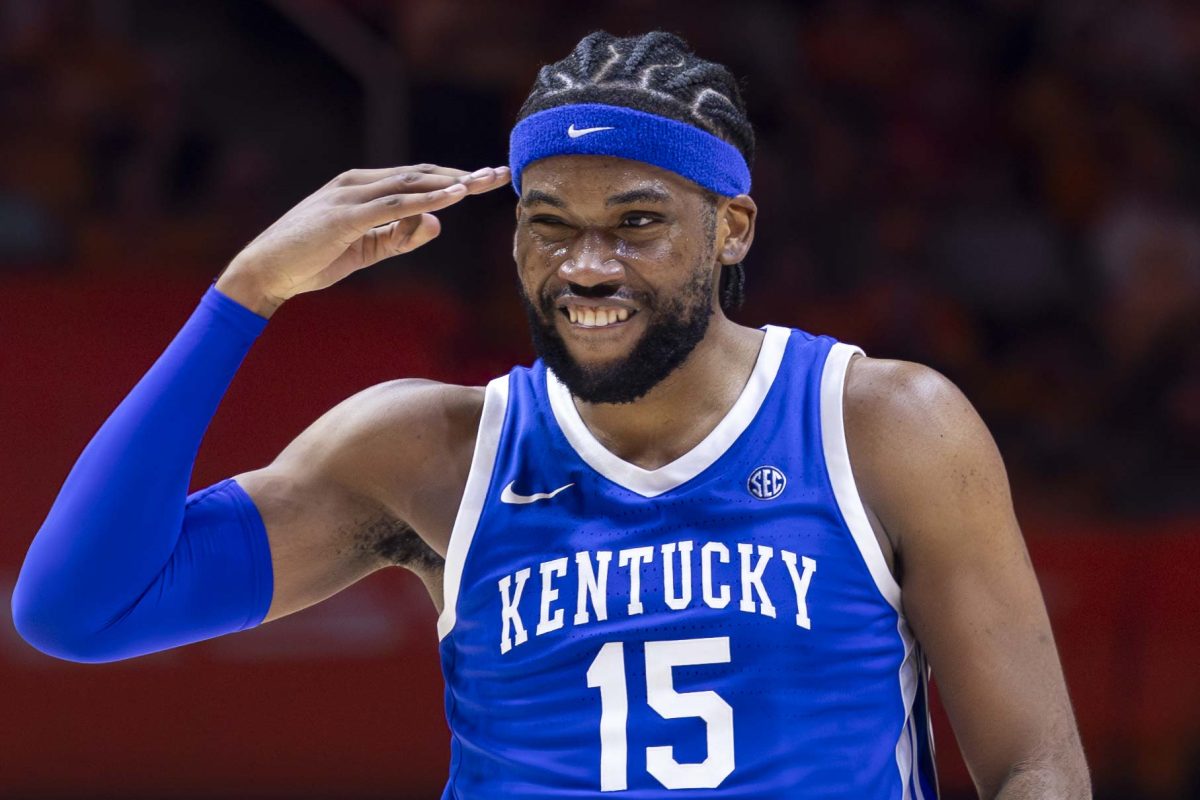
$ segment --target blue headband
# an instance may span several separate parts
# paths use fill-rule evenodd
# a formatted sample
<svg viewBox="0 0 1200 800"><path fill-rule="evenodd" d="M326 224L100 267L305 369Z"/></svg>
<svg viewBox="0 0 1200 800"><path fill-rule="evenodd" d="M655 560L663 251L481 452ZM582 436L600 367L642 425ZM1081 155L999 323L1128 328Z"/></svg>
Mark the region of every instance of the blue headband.
<svg viewBox="0 0 1200 800"><path fill-rule="evenodd" d="M531 162L555 155L598 155L618 157L648 163L678 174L722 196L734 196L749 192L751 184L749 168L736 147L692 125L629 108L602 104L575 104L556 107L532 114L519 122L511 132L509 161L513 188L520 196L522 171Z"/></svg>

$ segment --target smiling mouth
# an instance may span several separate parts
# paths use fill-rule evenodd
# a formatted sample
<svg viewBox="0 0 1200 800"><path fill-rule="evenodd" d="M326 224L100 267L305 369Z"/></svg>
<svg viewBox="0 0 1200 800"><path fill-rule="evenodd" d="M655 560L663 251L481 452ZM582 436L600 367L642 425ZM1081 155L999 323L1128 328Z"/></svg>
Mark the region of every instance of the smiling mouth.
<svg viewBox="0 0 1200 800"><path fill-rule="evenodd" d="M618 324L626 321L639 312L635 310L624 308L602 307L594 307L570 305L559 309L560 313L571 323L586 328L600 328Z"/></svg>

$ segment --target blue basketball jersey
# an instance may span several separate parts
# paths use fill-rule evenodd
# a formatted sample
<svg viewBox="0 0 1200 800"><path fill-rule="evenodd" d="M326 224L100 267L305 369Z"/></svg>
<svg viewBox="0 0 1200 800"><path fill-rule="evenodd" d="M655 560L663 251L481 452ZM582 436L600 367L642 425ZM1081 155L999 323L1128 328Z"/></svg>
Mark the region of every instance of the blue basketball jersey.
<svg viewBox="0 0 1200 800"><path fill-rule="evenodd" d="M936 794L923 659L900 609L900 589L887 567L854 484L842 423L843 376L856 348L795 330L767 325L753 374L729 413L700 444L673 462L650 471L611 454L586 428L568 391L540 361L488 384L473 461L445 560L445 607L438 623L451 741L451 767L443 799L602 797L655 798L802 798L934 800Z"/></svg>

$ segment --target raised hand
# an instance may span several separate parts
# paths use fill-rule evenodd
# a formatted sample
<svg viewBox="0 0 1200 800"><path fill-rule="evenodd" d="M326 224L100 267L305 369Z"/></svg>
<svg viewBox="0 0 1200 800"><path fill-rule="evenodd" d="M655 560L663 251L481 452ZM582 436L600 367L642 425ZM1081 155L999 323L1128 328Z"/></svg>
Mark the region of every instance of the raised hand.
<svg viewBox="0 0 1200 800"><path fill-rule="evenodd" d="M218 280L215 288L266 317L295 294L320 290L338 282L351 273L389 257L411 251L437 237L441 224L433 213L467 197L505 185L510 177L508 167L486 168L472 172L428 164L392 168L351 170L342 174L300 202L259 235L236 256Z"/></svg>

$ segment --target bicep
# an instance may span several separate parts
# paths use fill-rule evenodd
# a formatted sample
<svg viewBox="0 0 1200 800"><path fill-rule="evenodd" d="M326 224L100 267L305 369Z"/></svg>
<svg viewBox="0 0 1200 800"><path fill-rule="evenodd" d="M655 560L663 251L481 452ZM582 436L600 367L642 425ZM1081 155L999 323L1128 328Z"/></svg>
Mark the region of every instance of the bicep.
<svg viewBox="0 0 1200 800"><path fill-rule="evenodd" d="M983 796L992 796L1014 767L1039 757L1039 753L1070 739L1074 725L1051 628L1040 589L1017 524L1005 498L981 496L973 503L962 496L976 494L965 487L961 494L931 501L924 509L909 513L901 558L906 570L902 593L904 611L931 664L964 757Z"/></svg>
<svg viewBox="0 0 1200 800"><path fill-rule="evenodd" d="M274 465L235 476L237 482L253 501L266 529L273 573L274 592L264 623L293 613L327 598L387 564L367 546L368 537L396 522L365 498L356 495L337 483L325 480L309 471L294 472Z"/></svg>
<svg viewBox="0 0 1200 800"><path fill-rule="evenodd" d="M1012 770L1042 758L1073 760L1079 744L1046 609L1014 512L1002 459L988 431L965 397L940 375L920 368L890 391L884 407L860 408L858 417L873 416L860 451L870 503L899 547L903 610L929 660L965 760L983 796L993 796Z"/></svg>
<svg viewBox="0 0 1200 800"><path fill-rule="evenodd" d="M438 559L404 519L405 513L394 503L389 481L402 480L406 462L397 441L422 413L418 382L395 382L370 388L337 405L302 432L269 466L234 477L253 501L266 529L274 575L274 593L266 622L318 603L383 567L399 563L417 569Z"/></svg>

